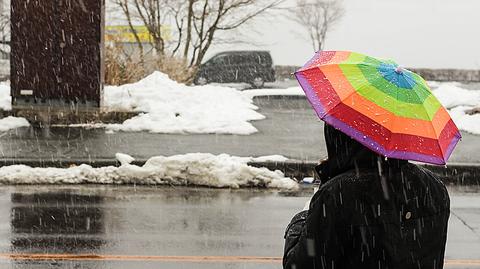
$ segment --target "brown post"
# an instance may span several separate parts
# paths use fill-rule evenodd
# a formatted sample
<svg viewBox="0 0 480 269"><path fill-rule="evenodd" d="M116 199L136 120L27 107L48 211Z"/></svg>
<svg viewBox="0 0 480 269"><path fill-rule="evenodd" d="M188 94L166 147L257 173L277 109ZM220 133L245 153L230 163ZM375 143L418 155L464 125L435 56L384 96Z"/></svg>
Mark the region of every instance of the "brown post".
<svg viewBox="0 0 480 269"><path fill-rule="evenodd" d="M102 103L104 74L103 61L104 35L104 18L105 0L11 0L11 86L12 104L14 109L45 110L67 110L98 109Z"/></svg>

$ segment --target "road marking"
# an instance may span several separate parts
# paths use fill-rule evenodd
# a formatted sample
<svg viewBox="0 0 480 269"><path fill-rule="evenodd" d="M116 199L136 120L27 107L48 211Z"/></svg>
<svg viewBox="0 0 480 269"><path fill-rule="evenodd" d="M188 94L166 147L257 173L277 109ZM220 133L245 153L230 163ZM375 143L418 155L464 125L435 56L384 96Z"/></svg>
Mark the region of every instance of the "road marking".
<svg viewBox="0 0 480 269"><path fill-rule="evenodd" d="M53 260L60 261L144 261L167 262L194 262L217 263L266 263L277 264L282 263L282 257L268 257L246 256L162 256L122 255L94 254L23 254L7 254L0 254L0 259L7 260L19 260L42 261L49 261ZM451 260L445 260L445 266L471 266L480 267L480 260L449 259Z"/></svg>
<svg viewBox="0 0 480 269"><path fill-rule="evenodd" d="M458 266L462 265L479 266L480 268L480 260L464 260L457 259L453 260L445 260L444 263L446 265Z"/></svg>
<svg viewBox="0 0 480 269"><path fill-rule="evenodd" d="M35 260L39 261L44 260L78 260L95 261L99 260L110 261L147 261L170 262L196 262L219 263L237 262L264 263L282 263L282 257L267 257L245 256L150 256L128 255L113 255L91 254L0 254L0 259L15 260Z"/></svg>

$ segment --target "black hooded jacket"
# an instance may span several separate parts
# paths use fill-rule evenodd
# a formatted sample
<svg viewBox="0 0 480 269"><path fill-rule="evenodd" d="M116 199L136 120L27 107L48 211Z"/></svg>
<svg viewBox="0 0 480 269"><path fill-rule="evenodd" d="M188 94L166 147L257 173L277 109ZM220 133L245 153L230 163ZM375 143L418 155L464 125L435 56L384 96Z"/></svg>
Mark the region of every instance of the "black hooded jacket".
<svg viewBox="0 0 480 269"><path fill-rule="evenodd" d="M325 138L327 146L328 160L319 166L322 185L311 200L309 211L302 211L293 218L285 233L285 251L283 261L284 268L302 269L307 268L352 269L369 268L376 269L443 268L443 264L450 204L448 193L444 185L429 171L406 161L395 159L386 160L332 127L325 125Z"/></svg>

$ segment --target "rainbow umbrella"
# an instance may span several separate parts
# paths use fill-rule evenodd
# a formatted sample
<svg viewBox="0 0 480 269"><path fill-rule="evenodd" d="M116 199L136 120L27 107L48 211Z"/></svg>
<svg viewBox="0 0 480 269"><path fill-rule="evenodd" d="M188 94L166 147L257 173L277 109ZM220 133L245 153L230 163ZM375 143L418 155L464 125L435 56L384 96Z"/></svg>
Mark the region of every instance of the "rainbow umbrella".
<svg viewBox="0 0 480 269"><path fill-rule="evenodd" d="M416 74L400 67L394 62L390 60L381 60L354 52L338 51L320 51L295 74L296 77L317 114L322 120L345 133L370 149L386 157L418 161L435 164L445 164L461 136L460 132L446 110L435 97L423 78Z"/></svg>

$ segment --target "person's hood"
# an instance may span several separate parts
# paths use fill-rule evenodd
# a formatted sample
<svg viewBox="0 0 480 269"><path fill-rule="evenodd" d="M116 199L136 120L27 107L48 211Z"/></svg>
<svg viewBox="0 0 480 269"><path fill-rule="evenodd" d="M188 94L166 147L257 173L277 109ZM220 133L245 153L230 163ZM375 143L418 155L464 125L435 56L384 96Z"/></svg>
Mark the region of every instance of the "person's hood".
<svg viewBox="0 0 480 269"><path fill-rule="evenodd" d="M382 165L392 166L393 165L397 167L408 161L393 159L387 161L381 156L367 148L361 144L340 131L325 123L324 130L325 141L328 155L328 159L320 164L317 169L323 182L322 183L338 175L353 169L358 171L365 168L373 168L378 169L378 164L382 162Z"/></svg>

